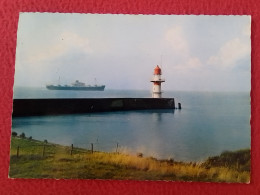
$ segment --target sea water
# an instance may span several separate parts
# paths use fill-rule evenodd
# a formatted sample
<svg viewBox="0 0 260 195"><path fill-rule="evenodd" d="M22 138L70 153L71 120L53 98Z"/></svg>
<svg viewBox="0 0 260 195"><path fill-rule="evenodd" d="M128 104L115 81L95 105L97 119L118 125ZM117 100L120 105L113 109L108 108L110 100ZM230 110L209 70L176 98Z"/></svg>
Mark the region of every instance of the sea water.
<svg viewBox="0 0 260 195"><path fill-rule="evenodd" d="M131 154L142 153L146 156L151 156L162 159L165 158L172 158L176 160L189 161L201 161L206 159L207 157L217 155L224 151L231 150L231 151L250 147L250 97L249 92L195 92L165 91L162 97L171 97L175 98L175 103L181 102L182 106L182 110L162 110L128 111L77 114L70 115L48 116L16 117L12 119L12 130L20 134L24 132L27 137L31 136L35 139L66 145L72 145L90 149L92 143L95 150L111 152L118 151L129 153ZM113 90L105 89L105 91L60 91L48 90L44 88L26 88L18 87L14 89L14 98L90 98L113 97L151 97L150 91L125 90Z"/></svg>

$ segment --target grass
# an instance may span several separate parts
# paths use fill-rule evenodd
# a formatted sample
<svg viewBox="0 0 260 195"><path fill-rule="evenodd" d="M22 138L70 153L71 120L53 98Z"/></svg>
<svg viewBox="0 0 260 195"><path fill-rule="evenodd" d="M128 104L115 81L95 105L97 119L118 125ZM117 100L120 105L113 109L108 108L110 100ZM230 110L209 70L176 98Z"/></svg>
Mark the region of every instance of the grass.
<svg viewBox="0 0 260 195"><path fill-rule="evenodd" d="M248 183L250 180L250 149L233 152L225 152L218 156L208 158L204 163L195 163L175 162L172 160L160 160L150 157L144 157L115 153L108 153L96 151L92 154L89 150L78 148L74 148L72 156L70 153L71 148L55 144L47 144L43 142L26 138L12 137L11 142L10 167L9 174L10 178L45 178L68 179L72 178L79 179L120 179L143 180L162 180L185 181L227 182L235 182ZM19 146L19 155L17 158L17 146ZM44 149L44 157L43 154L43 147Z"/></svg>

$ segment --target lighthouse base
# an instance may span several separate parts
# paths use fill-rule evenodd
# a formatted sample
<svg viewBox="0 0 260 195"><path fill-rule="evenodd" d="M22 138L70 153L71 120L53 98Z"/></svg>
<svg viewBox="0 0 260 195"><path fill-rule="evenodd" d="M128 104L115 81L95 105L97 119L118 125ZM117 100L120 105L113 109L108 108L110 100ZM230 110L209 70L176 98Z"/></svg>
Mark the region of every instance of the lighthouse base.
<svg viewBox="0 0 260 195"><path fill-rule="evenodd" d="M167 109L175 109L175 103L174 98L121 98L91 98L85 99L86 98L82 99L14 99L13 104L13 117L22 116L29 116L50 115L71 114L82 113L103 112L118 111L141 110Z"/></svg>

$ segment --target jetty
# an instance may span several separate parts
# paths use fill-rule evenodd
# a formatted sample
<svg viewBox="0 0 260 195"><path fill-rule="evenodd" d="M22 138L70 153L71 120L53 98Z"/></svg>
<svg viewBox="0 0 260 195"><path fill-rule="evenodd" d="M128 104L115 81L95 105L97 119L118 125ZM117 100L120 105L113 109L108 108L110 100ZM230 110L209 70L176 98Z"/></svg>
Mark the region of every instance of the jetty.
<svg viewBox="0 0 260 195"><path fill-rule="evenodd" d="M54 99L13 99L13 117L26 116L54 115L67 114L87 113L100 112L122 111L137 110L143 110L166 109L174 109L175 105L174 98L75 98L63 99L58 98Z"/></svg>

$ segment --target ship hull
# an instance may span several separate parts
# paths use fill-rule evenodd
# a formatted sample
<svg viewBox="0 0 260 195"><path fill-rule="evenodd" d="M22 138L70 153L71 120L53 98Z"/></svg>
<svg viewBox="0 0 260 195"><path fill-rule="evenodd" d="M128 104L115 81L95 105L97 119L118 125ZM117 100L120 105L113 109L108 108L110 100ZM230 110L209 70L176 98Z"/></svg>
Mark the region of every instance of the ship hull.
<svg viewBox="0 0 260 195"><path fill-rule="evenodd" d="M105 85L99 86L84 86L80 87L74 86L59 86L51 85L47 85L46 88L50 90L73 90L88 91L104 91L105 87Z"/></svg>
<svg viewBox="0 0 260 195"><path fill-rule="evenodd" d="M81 98L77 99L72 99L14 99L13 104L13 117L26 116L49 115L72 114L82 113L103 112L119 111L140 110L145 110L168 109L174 109L175 105L174 98Z"/></svg>

